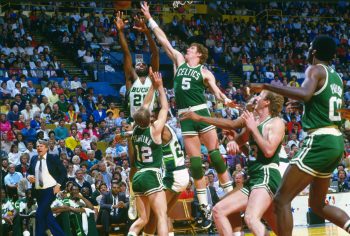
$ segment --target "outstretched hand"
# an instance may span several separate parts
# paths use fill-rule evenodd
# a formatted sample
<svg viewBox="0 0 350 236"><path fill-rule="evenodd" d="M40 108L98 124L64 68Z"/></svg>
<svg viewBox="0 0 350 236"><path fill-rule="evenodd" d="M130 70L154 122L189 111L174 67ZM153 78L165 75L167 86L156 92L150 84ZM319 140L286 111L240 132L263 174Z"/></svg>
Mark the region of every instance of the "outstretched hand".
<svg viewBox="0 0 350 236"><path fill-rule="evenodd" d="M142 1L141 4L141 10L147 20L150 20L148 19L152 18L151 13L150 15L149 7L148 3L144 1Z"/></svg>
<svg viewBox="0 0 350 236"><path fill-rule="evenodd" d="M123 20L123 16L124 16L123 12L118 11L117 14L116 19L115 17L114 22L118 30L123 30L125 28L125 24Z"/></svg>
<svg viewBox="0 0 350 236"><path fill-rule="evenodd" d="M133 29L134 29L140 32L145 33L149 31L149 30L146 25L144 19L138 16L135 16L134 18L135 22L135 26L134 24Z"/></svg>
<svg viewBox="0 0 350 236"><path fill-rule="evenodd" d="M247 129L251 131L255 129L256 129L259 124L259 121L255 119L254 114L252 112L246 111L245 111L241 117L242 117L246 124Z"/></svg>
<svg viewBox="0 0 350 236"><path fill-rule="evenodd" d="M152 84L155 89L157 89L164 86L163 85L162 77L161 73L157 72L153 72L152 67L149 68L149 73L152 83Z"/></svg>
<svg viewBox="0 0 350 236"><path fill-rule="evenodd" d="M188 120L199 121L200 117L199 115L192 111L187 111L189 112L186 112L180 115L180 119L181 121L186 120Z"/></svg>
<svg viewBox="0 0 350 236"><path fill-rule="evenodd" d="M263 90L265 89L265 84L259 83L251 83L250 86L250 91L257 93L259 93Z"/></svg>

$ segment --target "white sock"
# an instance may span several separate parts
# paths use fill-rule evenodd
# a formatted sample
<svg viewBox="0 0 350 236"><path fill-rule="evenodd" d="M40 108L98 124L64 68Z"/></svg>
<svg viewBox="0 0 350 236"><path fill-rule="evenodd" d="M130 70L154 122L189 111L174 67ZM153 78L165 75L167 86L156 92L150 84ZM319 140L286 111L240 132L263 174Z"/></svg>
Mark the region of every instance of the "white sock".
<svg viewBox="0 0 350 236"><path fill-rule="evenodd" d="M223 183L221 185L225 193L226 194L232 191L233 190L232 181L227 181L229 182Z"/></svg>
<svg viewBox="0 0 350 236"><path fill-rule="evenodd" d="M345 224L343 228L346 232L350 233L350 220L348 220Z"/></svg>
<svg viewBox="0 0 350 236"><path fill-rule="evenodd" d="M138 235L134 232L129 231L127 235L128 236L136 236Z"/></svg>
<svg viewBox="0 0 350 236"><path fill-rule="evenodd" d="M168 236L174 236L175 235L174 232L170 232L169 231Z"/></svg>
<svg viewBox="0 0 350 236"><path fill-rule="evenodd" d="M147 234L149 233L142 232L142 235L145 236L154 236L156 234Z"/></svg>
<svg viewBox="0 0 350 236"><path fill-rule="evenodd" d="M241 236L241 232L239 231L237 232L233 232L233 234L231 235L236 236Z"/></svg>
<svg viewBox="0 0 350 236"><path fill-rule="evenodd" d="M201 206L202 205L204 204L206 206L208 205L208 201L207 196L206 188L202 189L197 189L197 194L198 200Z"/></svg>
<svg viewBox="0 0 350 236"><path fill-rule="evenodd" d="M134 190L133 192L132 183L130 180L129 185L129 196L131 199L135 199Z"/></svg>

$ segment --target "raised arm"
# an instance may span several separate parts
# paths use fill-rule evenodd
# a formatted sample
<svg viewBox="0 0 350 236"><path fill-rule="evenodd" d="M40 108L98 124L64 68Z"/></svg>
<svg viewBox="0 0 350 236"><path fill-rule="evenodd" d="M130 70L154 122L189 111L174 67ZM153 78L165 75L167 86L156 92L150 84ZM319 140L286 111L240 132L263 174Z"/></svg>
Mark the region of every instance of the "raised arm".
<svg viewBox="0 0 350 236"><path fill-rule="evenodd" d="M149 9L149 5L145 2L141 3L141 10L145 17L151 30L153 31L159 42L162 46L167 54L176 66L178 66L185 62L184 56L178 51L173 48L164 32L162 30L154 20L151 15Z"/></svg>
<svg viewBox="0 0 350 236"><path fill-rule="evenodd" d="M231 107L236 107L236 104L223 93L222 94L221 90L217 87L216 82L214 75L210 71L206 69L202 69L202 73L204 77L204 80L206 84L209 88L212 93L213 93L217 100L221 101L224 105Z"/></svg>
<svg viewBox="0 0 350 236"><path fill-rule="evenodd" d="M251 84L251 89L255 92L259 92L265 89L282 95L289 98L301 101L306 102L310 100L316 91L322 85L318 82L326 78L326 72L323 67L318 65L309 66L305 73L305 79L300 88L283 86L279 86L268 84Z"/></svg>
<svg viewBox="0 0 350 236"><path fill-rule="evenodd" d="M180 120L185 120L189 119L194 121L207 123L208 124L213 125L222 129L233 130L231 129L243 128L245 125L244 120L240 117L235 120L231 120L222 118L217 118L207 117L201 116L194 112L191 111L181 114L180 116Z"/></svg>
<svg viewBox="0 0 350 236"><path fill-rule="evenodd" d="M123 67L125 75L126 85L127 90L129 90L132 86L132 84L137 77L136 73L132 65L132 59L131 54L128 47L127 41L125 37L124 31L125 25L123 18L123 13L118 11L116 19L115 18L114 22L117 28L119 37L119 41L123 52L123 57L124 63Z"/></svg>
<svg viewBox="0 0 350 236"><path fill-rule="evenodd" d="M157 120L155 121L153 125L154 127L153 134L155 138L155 139L159 138L159 140L155 140L161 142L161 134L167 119L168 109L168 103L164 89L162 81L162 77L160 73L158 72L153 72L155 73L150 73L150 76L152 80L153 86L157 89L159 93L159 97L161 108L159 112ZM152 72L151 69L150 72Z"/></svg>
<svg viewBox="0 0 350 236"><path fill-rule="evenodd" d="M136 25L133 28L145 34L149 43L151 54L151 65L154 71L159 71L159 51L157 46L152 36L143 19L137 16L135 16Z"/></svg>

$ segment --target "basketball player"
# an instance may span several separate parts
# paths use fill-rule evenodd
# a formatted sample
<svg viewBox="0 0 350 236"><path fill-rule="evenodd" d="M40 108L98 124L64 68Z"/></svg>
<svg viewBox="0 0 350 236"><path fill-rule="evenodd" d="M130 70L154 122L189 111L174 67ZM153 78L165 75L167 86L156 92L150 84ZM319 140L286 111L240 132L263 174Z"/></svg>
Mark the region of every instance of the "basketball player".
<svg viewBox="0 0 350 236"><path fill-rule="evenodd" d="M189 175L188 171L185 166L185 157L178 140L176 134L171 127L166 123L162 132L162 140L163 162L164 171L163 182L165 189L167 204L167 210L169 213L175 205L177 201L178 197L181 192L185 190L188 185L189 181ZM152 212L149 221L145 227L143 231L143 235L146 236L154 235L156 230L156 225L157 221ZM151 86L149 92L145 98L143 106L144 108L148 109L150 105L153 95L154 91L153 86ZM168 217L168 222L169 236L174 235L173 225L170 219ZM152 118L157 118L157 116Z"/></svg>
<svg viewBox="0 0 350 236"><path fill-rule="evenodd" d="M217 99L227 105L233 103L219 89L215 83L215 78L211 72L203 67L208 55L208 50L202 45L194 42L187 50L187 54L184 56L172 47L165 34L151 17L147 3L141 2L141 9L148 22L148 24L167 54L172 60L176 68L176 72L174 80L174 85L176 104L180 115L189 110L193 111L204 116L210 116L206 103L207 102L204 96L204 91L207 85L215 95ZM218 149L218 140L215 127L204 123L195 123L189 120L181 121L181 128L184 139L185 151L190 158L191 166L191 172L195 183L202 212L204 217L202 228L208 229L211 225L211 207L209 206L206 194L206 183L205 183L200 150L201 140L209 151L210 159L218 174L221 185L226 193L232 190L232 183L228 174L226 166Z"/></svg>
<svg viewBox="0 0 350 236"><path fill-rule="evenodd" d="M142 106L144 99L152 83L149 77L148 73L149 71L147 65L144 63L140 62L136 64L134 69L132 65L132 58L127 43L124 33L125 24L123 20L123 13L118 12L115 20L115 24L117 28L119 36L119 39L124 56L124 70L126 82L126 88L128 92L129 96L130 110L130 117L133 117L134 113ZM151 54L151 65L154 70L157 71L159 70L159 54L158 49L152 37L150 32L146 26L142 19L135 18L137 25L133 28L145 34L149 43ZM136 220L137 215L132 187L132 183L130 181L130 201L129 206L128 215L131 220ZM131 181L134 173L130 173L130 179ZM150 108L152 111L153 103L153 98Z"/></svg>
<svg viewBox="0 0 350 236"><path fill-rule="evenodd" d="M137 168L137 171L133 177L133 181L132 183L135 196L141 200L137 202L137 206L139 217L130 227L128 235L136 236L148 222L151 208L157 218L157 229L158 235L168 235L167 216L167 205L165 192L163 190L164 187L161 178L162 154L162 132L167 118L168 108L168 104L162 83L161 75L157 72L150 74L154 81L153 86L159 91L161 108L157 120L151 124L151 114L148 108L142 106L142 107L135 112L133 118L135 122L135 127L131 138L134 152L130 157L130 159L132 166Z"/></svg>
<svg viewBox="0 0 350 236"><path fill-rule="evenodd" d="M281 180L281 175L279 169L279 156L285 131L285 126L282 120L278 116L283 106L284 101L283 97L274 93L266 91L262 91L260 95L256 98L256 104L254 108L254 114L246 110L241 117L234 121L225 119L212 118L200 116L192 112L183 114L182 119L191 119L198 122L206 122L225 129L243 128L242 133L226 145L229 153L236 154L242 146L246 145L249 140L248 169L248 174L250 177L247 184L240 191L236 191L223 198L213 209L215 223L220 235L232 235L232 228L228 216L234 213L238 214L242 211L246 211L244 219L247 225L254 235L265 235L266 231L265 227L261 222L262 216L266 220L273 229L276 230L276 224L272 206L273 196L277 189ZM234 235L239 235L242 233L236 231ZM254 119L256 114L259 119Z"/></svg>
<svg viewBox="0 0 350 236"><path fill-rule="evenodd" d="M252 84L252 90L257 91L265 89L278 93L284 96L304 102L305 109L302 120L303 127L308 133L300 150L291 161L289 166L284 175L281 185L276 194L274 201L277 215L278 225L278 235L292 235L293 225L293 221L291 209L291 202L304 188L310 184L309 202L312 210L318 215L343 228L346 232L350 233L350 218L344 211L336 207L325 204L325 199L330 183L330 178L334 170L337 166L343 155L344 149L344 143L343 136L339 129L341 122L341 117L337 110L343 105L343 81L329 63L335 56L336 52L336 45L333 39L327 36L319 36L314 39L309 50L308 61L310 64L305 73L305 79L300 88L276 86L269 84Z"/></svg>

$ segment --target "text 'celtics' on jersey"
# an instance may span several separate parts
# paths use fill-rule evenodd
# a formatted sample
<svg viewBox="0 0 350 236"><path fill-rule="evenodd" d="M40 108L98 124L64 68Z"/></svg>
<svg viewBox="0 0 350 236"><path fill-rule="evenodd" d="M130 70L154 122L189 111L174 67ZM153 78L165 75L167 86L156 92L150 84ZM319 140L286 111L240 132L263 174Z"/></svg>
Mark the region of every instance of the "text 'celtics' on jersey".
<svg viewBox="0 0 350 236"><path fill-rule="evenodd" d="M304 130L315 129L334 125L339 127L341 124L341 117L337 110L341 108L343 103L343 83L340 77L333 68L320 64L325 70L327 75L325 82L321 89L314 93L313 97L304 105L304 112L302 120Z"/></svg>
<svg viewBox="0 0 350 236"><path fill-rule="evenodd" d="M133 132L132 141L135 152L136 159L135 162L136 168L139 170L145 168L155 168L160 169L162 165L162 155L163 157L162 148L162 144L155 143L152 137L151 132L151 126L146 128L142 128L136 125Z"/></svg>
<svg viewBox="0 0 350 236"><path fill-rule="evenodd" d="M151 87L152 83L149 77L146 77L144 83L141 82L140 78L137 78L134 82L129 92L130 115L132 117L137 110L141 107L148 92L150 87ZM154 95L151 103L150 106L150 110L153 110L154 97Z"/></svg>
<svg viewBox="0 0 350 236"><path fill-rule="evenodd" d="M186 63L184 63L177 68L174 80L174 87L176 103L178 109L182 109L207 103L204 94L205 89L204 78L201 71L202 71L203 65L199 64L199 65L195 67L191 67Z"/></svg>

